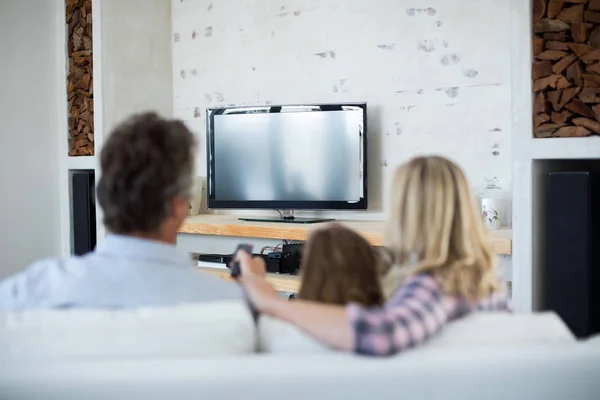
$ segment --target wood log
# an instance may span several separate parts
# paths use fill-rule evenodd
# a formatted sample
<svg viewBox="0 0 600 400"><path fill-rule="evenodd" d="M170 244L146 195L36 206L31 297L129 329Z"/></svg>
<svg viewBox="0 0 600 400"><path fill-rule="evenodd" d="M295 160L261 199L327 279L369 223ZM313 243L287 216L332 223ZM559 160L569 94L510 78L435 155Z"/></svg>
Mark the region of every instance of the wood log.
<svg viewBox="0 0 600 400"><path fill-rule="evenodd" d="M585 21L587 22L591 22L596 24L600 23L600 13L592 11L586 11L585 14Z"/></svg>
<svg viewBox="0 0 600 400"><path fill-rule="evenodd" d="M580 43L568 43L568 48L578 57L582 57L586 54L593 50L593 47L586 44Z"/></svg>
<svg viewBox="0 0 600 400"><path fill-rule="evenodd" d="M590 72L591 73L586 73L582 74L582 76L584 87L587 87L600 88L600 75Z"/></svg>
<svg viewBox="0 0 600 400"><path fill-rule="evenodd" d="M599 49L595 49L593 50L581 57L581 60L586 64L591 64L596 62L600 60L600 47Z"/></svg>
<svg viewBox="0 0 600 400"><path fill-rule="evenodd" d="M556 87L556 83L560 77L560 75L551 75L551 76L535 80L534 83L533 87L533 91L536 92L543 90L549 87L554 88Z"/></svg>
<svg viewBox="0 0 600 400"><path fill-rule="evenodd" d="M600 134L600 124L597 120L586 118L575 118L574 117L573 122L576 126L582 126L598 134Z"/></svg>
<svg viewBox="0 0 600 400"><path fill-rule="evenodd" d="M558 111L564 107L579 93L580 89L580 87L572 87L574 88L569 88L562 91L562 95L560 96L560 100L558 104Z"/></svg>
<svg viewBox="0 0 600 400"><path fill-rule="evenodd" d="M534 131L534 136L537 138L545 138L552 137L555 131L556 130L551 130L547 131Z"/></svg>
<svg viewBox="0 0 600 400"><path fill-rule="evenodd" d="M556 63L554 65L552 69L555 74L560 74L576 61L577 57L576 55L571 54L566 56Z"/></svg>
<svg viewBox="0 0 600 400"><path fill-rule="evenodd" d="M550 111L550 107L545 93L543 92L539 92L535 98L534 105L534 114L547 113Z"/></svg>
<svg viewBox="0 0 600 400"><path fill-rule="evenodd" d="M534 129L540 126L542 124L549 121L552 118L547 114L537 114L539 115L534 115L533 120Z"/></svg>
<svg viewBox="0 0 600 400"><path fill-rule="evenodd" d="M532 70L532 76L534 80L552 75L553 71L553 66L552 62L548 61L538 61L533 63Z"/></svg>
<svg viewBox="0 0 600 400"><path fill-rule="evenodd" d="M595 103L600 102L600 89L591 87L584 87L581 91L578 96L584 103Z"/></svg>
<svg viewBox="0 0 600 400"><path fill-rule="evenodd" d="M551 117L551 121L557 124L564 124L571 118L573 114L569 111L565 111L558 113L560 112L553 112ZM539 114L542 115L546 115L544 114Z"/></svg>
<svg viewBox="0 0 600 400"><path fill-rule="evenodd" d="M536 56L543 52L544 48L544 39L538 35L534 35L533 38L533 55Z"/></svg>
<svg viewBox="0 0 600 400"><path fill-rule="evenodd" d="M67 26L67 45L68 67L67 85L69 140L69 156L94 155L93 135L93 82L92 53L93 49L92 30L91 0L66 0L65 15Z"/></svg>
<svg viewBox="0 0 600 400"><path fill-rule="evenodd" d="M559 79L557 80L556 84L556 88L560 90L565 89L571 86L571 82L568 79L561 75Z"/></svg>
<svg viewBox="0 0 600 400"><path fill-rule="evenodd" d="M554 19L544 18L534 23L534 33L551 32L558 32L565 31L570 29L570 25L562 21Z"/></svg>
<svg viewBox="0 0 600 400"><path fill-rule="evenodd" d="M546 9L546 0L533 0L533 9L532 13L533 21L535 22L539 20L544 17Z"/></svg>
<svg viewBox="0 0 600 400"><path fill-rule="evenodd" d="M586 72L590 72L598 74L600 74L600 63L593 63L595 64L588 65L586 68Z"/></svg>
<svg viewBox="0 0 600 400"><path fill-rule="evenodd" d="M600 104L598 104L591 107L591 108L595 115L595 118L600 121Z"/></svg>
<svg viewBox="0 0 600 400"><path fill-rule="evenodd" d="M588 43L588 44L597 49L600 49L600 26L596 26L591 32L589 36Z"/></svg>
<svg viewBox="0 0 600 400"><path fill-rule="evenodd" d="M547 17L550 19L556 18L558 15L562 10L564 6L565 1L563 0L550 0L547 7Z"/></svg>
<svg viewBox="0 0 600 400"><path fill-rule="evenodd" d="M567 109L578 115L580 115L594 118L595 116L594 111L579 99L577 98L575 99L574 99L564 107L568 108Z"/></svg>
<svg viewBox="0 0 600 400"><path fill-rule="evenodd" d="M550 136L559 129L565 126L564 124L555 124L549 123L551 124L543 124L534 129L534 133L535 137L548 137Z"/></svg>
<svg viewBox="0 0 600 400"><path fill-rule="evenodd" d="M569 38L567 32L548 32L543 34L543 38L544 40L553 41L567 41Z"/></svg>
<svg viewBox="0 0 600 400"><path fill-rule="evenodd" d="M539 126L536 130L536 132L551 131L555 131L565 126L564 124L555 124L552 123L548 124L543 124Z"/></svg>
<svg viewBox="0 0 600 400"><path fill-rule="evenodd" d="M583 43L587 40L588 36L588 29L585 23L578 22L571 24L571 35L574 41L579 43Z"/></svg>
<svg viewBox="0 0 600 400"><path fill-rule="evenodd" d="M559 107L561 97L562 93L561 91L551 91L547 92L547 98L548 100L552 105L554 111L558 111L563 107Z"/></svg>
<svg viewBox="0 0 600 400"><path fill-rule="evenodd" d="M568 43L557 41L546 41L545 46L546 49L551 50L568 51L569 47Z"/></svg>
<svg viewBox="0 0 600 400"><path fill-rule="evenodd" d="M551 50L546 50L535 57L541 60L558 60L566 56L568 54L567 53L563 51Z"/></svg>
<svg viewBox="0 0 600 400"><path fill-rule="evenodd" d="M582 72L581 67L579 62L576 62L567 68L566 75L569 80L579 87L581 87L583 84L581 77Z"/></svg>
<svg viewBox="0 0 600 400"><path fill-rule="evenodd" d="M572 6L564 9L558 14L557 18L560 20L568 23L583 22L584 16L584 4L577 4L579 5ZM585 13L587 17L587 14L589 11Z"/></svg>
<svg viewBox="0 0 600 400"><path fill-rule="evenodd" d="M565 126L554 132L553 137L585 137L591 135L591 131L586 128L582 126Z"/></svg>

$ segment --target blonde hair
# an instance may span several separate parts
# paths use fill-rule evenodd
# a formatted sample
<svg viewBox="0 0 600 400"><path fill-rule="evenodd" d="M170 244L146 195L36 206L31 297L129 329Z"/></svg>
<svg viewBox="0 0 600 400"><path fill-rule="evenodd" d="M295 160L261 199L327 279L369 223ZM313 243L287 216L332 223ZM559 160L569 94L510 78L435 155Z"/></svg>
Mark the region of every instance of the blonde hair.
<svg viewBox="0 0 600 400"><path fill-rule="evenodd" d="M446 294L461 296L474 301L486 296L499 289L499 284L496 272L497 259L464 174L456 164L445 158L437 156L415 157L397 169L392 186L391 211L387 231L387 241L394 260L383 281L384 292L387 297L398 288L404 278L412 274L427 273L432 275L439 283Z"/></svg>

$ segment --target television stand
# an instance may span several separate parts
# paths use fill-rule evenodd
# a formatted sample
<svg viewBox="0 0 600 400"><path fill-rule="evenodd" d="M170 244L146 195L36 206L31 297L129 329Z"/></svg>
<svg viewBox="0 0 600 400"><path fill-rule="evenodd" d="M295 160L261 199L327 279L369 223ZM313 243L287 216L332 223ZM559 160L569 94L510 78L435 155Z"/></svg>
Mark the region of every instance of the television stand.
<svg viewBox="0 0 600 400"><path fill-rule="evenodd" d="M305 224L316 223L329 222L335 220L331 218L299 218L294 216L294 210L288 209L286 210L277 210L279 214L279 217L239 217L238 219L242 221L255 222L269 222L290 223Z"/></svg>

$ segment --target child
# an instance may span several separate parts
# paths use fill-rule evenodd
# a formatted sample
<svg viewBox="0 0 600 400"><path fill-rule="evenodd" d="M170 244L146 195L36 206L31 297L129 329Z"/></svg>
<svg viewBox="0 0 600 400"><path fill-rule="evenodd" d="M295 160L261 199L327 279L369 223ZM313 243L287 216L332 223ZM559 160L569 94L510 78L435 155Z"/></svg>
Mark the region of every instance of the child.
<svg viewBox="0 0 600 400"><path fill-rule="evenodd" d="M334 224L312 232L305 247L302 263L301 275L302 279L301 287L298 294L299 299L329 304L344 305L352 302L367 306L377 306L383 304L383 298L376 268L376 258L374 250L368 242L356 232L338 224Z"/></svg>
<svg viewBox="0 0 600 400"><path fill-rule="evenodd" d="M338 349L364 354L382 356L390 355L421 344L440 331L447 323L476 311L510 311L508 301L501 291L496 269L497 260L463 172L456 164L442 157L416 157L397 170L392 185L392 199L386 239L394 262L386 277L386 286L392 288L393 293L384 306L369 307L356 303L344 306L330 305L303 300L283 301L264 278L264 264L261 259L253 259L242 253L238 254L243 276L241 281L254 304L264 314L287 321L323 343Z"/></svg>

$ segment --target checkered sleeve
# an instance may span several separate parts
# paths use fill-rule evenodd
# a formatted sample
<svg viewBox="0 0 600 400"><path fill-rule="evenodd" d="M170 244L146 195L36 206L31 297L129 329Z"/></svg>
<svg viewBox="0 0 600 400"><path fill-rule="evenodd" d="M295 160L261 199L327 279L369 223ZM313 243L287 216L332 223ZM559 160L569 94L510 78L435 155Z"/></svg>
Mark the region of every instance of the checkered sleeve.
<svg viewBox="0 0 600 400"><path fill-rule="evenodd" d="M442 328L449 319L448 310L444 307L442 294L438 284L433 278L427 275L417 275L406 281L393 298L382 308L364 308L357 304L351 304L347 306L347 313L353 329L354 337L354 351L359 354L379 356L386 356L395 354L424 342Z"/></svg>

